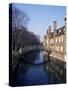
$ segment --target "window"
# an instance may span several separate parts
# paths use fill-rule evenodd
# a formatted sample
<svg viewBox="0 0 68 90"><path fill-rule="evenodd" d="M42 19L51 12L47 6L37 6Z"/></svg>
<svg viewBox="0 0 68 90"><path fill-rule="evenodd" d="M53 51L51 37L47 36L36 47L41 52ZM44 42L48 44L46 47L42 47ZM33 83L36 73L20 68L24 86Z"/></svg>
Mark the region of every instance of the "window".
<svg viewBox="0 0 68 90"><path fill-rule="evenodd" d="M59 43L60 41L60 36L59 38Z"/></svg>
<svg viewBox="0 0 68 90"><path fill-rule="evenodd" d="M62 35L61 40L63 43L63 37Z"/></svg>
<svg viewBox="0 0 68 90"><path fill-rule="evenodd" d="M65 28L62 30L65 31Z"/></svg>
<svg viewBox="0 0 68 90"><path fill-rule="evenodd" d="M45 46L45 42L43 42L43 46Z"/></svg>
<svg viewBox="0 0 68 90"><path fill-rule="evenodd" d="M53 39L51 39L50 41L51 45L53 43Z"/></svg>
<svg viewBox="0 0 68 90"><path fill-rule="evenodd" d="M56 50L57 51L59 52L59 47L57 45Z"/></svg>
<svg viewBox="0 0 68 90"><path fill-rule="evenodd" d="M56 52L58 50L56 46Z"/></svg>
<svg viewBox="0 0 68 90"><path fill-rule="evenodd" d="M63 46L61 46L61 52L63 52Z"/></svg>
<svg viewBox="0 0 68 90"><path fill-rule="evenodd" d="M59 51L59 45L57 48L57 51Z"/></svg>
<svg viewBox="0 0 68 90"><path fill-rule="evenodd" d="M56 39L56 44L57 42L57 37Z"/></svg>
<svg viewBox="0 0 68 90"><path fill-rule="evenodd" d="M62 30L59 30L59 34L61 31Z"/></svg>
<svg viewBox="0 0 68 90"><path fill-rule="evenodd" d="M48 43L48 38L47 40L47 45Z"/></svg>

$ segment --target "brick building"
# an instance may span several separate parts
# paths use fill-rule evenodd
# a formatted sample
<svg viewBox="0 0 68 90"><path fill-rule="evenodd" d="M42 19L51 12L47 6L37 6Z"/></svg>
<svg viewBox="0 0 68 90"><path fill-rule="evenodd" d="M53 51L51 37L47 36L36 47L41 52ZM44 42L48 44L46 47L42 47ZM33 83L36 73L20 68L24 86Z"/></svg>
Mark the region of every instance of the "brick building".
<svg viewBox="0 0 68 90"><path fill-rule="evenodd" d="M66 51L65 48L66 43L65 45L66 41L66 38L65 40L66 33L65 35L66 31L66 16L64 19L64 26L63 26L59 28L57 28L57 21L54 21L53 24L53 30L52 30L50 25L48 28L47 33L48 34L44 35L44 39L43 43L44 49L52 50L51 51L51 56L55 57L59 59L64 60L64 56L66 52L64 51Z"/></svg>

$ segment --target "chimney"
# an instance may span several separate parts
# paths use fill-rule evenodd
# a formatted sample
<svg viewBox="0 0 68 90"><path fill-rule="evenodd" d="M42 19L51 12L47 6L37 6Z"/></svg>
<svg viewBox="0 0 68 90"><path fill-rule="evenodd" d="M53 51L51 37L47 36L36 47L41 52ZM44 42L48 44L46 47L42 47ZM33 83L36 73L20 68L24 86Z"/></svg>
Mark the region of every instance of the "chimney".
<svg viewBox="0 0 68 90"><path fill-rule="evenodd" d="M57 25L57 21L54 21L54 27L53 25L54 29L54 35L56 35Z"/></svg>
<svg viewBox="0 0 68 90"><path fill-rule="evenodd" d="M54 30L57 30L57 21L54 21Z"/></svg>
<svg viewBox="0 0 68 90"><path fill-rule="evenodd" d="M66 15L64 18L65 22L66 20Z"/></svg>
<svg viewBox="0 0 68 90"><path fill-rule="evenodd" d="M66 15L64 18L65 27L66 29Z"/></svg>
<svg viewBox="0 0 68 90"><path fill-rule="evenodd" d="M50 25L48 31L50 35L51 32L51 27Z"/></svg>
<svg viewBox="0 0 68 90"><path fill-rule="evenodd" d="M47 36L48 34L48 29L47 31Z"/></svg>

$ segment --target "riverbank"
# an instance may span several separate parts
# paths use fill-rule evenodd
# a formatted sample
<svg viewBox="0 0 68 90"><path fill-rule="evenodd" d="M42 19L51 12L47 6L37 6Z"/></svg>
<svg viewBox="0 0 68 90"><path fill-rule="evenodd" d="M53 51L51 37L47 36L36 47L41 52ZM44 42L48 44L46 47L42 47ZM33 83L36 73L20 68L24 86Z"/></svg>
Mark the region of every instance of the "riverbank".
<svg viewBox="0 0 68 90"><path fill-rule="evenodd" d="M54 53L51 53L50 56L52 57L60 60L66 62L66 58L65 60L66 56L66 55Z"/></svg>
<svg viewBox="0 0 68 90"><path fill-rule="evenodd" d="M62 61L66 62L66 55L59 54L55 53L51 53L50 56L51 57L58 59ZM44 51L43 54L46 55L44 54L48 55L48 53Z"/></svg>
<svg viewBox="0 0 68 90"><path fill-rule="evenodd" d="M14 70L18 64L22 59L23 63L28 63L32 64L33 62L31 59L31 58L27 61L26 59L23 59L27 56L31 56L32 53L35 53L32 55L35 55L31 57L33 58L35 58L36 54L35 52L39 52L41 50L30 50L32 51L22 52L22 53L14 51L12 53L12 68L13 72Z"/></svg>
<svg viewBox="0 0 68 90"><path fill-rule="evenodd" d="M14 51L12 53L12 68L11 66L12 70L13 72L19 62L22 56L22 54L18 52Z"/></svg>

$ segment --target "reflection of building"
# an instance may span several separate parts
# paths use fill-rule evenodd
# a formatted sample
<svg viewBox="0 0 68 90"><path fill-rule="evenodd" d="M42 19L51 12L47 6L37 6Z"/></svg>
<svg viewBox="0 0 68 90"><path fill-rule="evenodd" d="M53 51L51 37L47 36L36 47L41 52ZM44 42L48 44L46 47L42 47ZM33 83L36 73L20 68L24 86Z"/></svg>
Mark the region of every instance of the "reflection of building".
<svg viewBox="0 0 68 90"><path fill-rule="evenodd" d="M52 51L51 55L58 58L62 60L64 59L65 49L65 39L66 25L66 18L63 20L65 21L65 25L64 26L57 29L57 21L54 21L54 27L52 28L54 28L52 33L51 28L51 26L49 26L49 29L47 31L47 35L44 35L44 39L43 44L45 49L50 49Z"/></svg>

